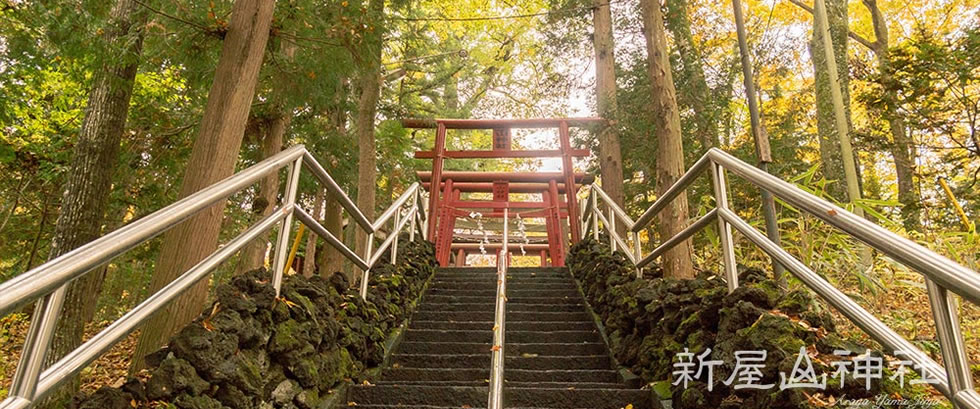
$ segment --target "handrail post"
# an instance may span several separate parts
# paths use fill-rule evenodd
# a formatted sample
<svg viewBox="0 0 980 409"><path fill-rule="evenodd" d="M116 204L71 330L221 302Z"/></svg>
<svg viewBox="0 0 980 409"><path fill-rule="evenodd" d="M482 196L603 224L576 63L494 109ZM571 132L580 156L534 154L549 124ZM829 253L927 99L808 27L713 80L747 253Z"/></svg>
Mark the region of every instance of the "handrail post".
<svg viewBox="0 0 980 409"><path fill-rule="evenodd" d="M395 238L391 245L390 259L390 263L394 265L396 264L397 250L400 232L398 229L401 219L401 211L400 209L396 211L394 216L393 227L393 234L395 234Z"/></svg>
<svg viewBox="0 0 980 409"><path fill-rule="evenodd" d="M287 245L292 225L293 213L291 210L282 221L275 248L275 257L273 265L273 284L277 298L280 293L284 269L289 267L285 265L286 257ZM289 166L286 182L286 187L284 195L284 206L295 204L296 200L298 184L303 161L302 158L299 158Z"/></svg>
<svg viewBox="0 0 980 409"><path fill-rule="evenodd" d="M406 216L411 218L411 221L409 223L409 238L410 242L415 242L416 240L415 232L417 224L417 216L418 202L419 192L417 189L413 203L413 204Z"/></svg>
<svg viewBox="0 0 980 409"><path fill-rule="evenodd" d="M508 243L508 208L503 208L503 229L501 250L497 259L497 273L498 277L495 307L495 320L492 353L492 358L488 402L488 409L503 409L503 386L504 382L505 346L506 292L506 284L509 254Z"/></svg>
<svg viewBox="0 0 980 409"><path fill-rule="evenodd" d="M53 339L57 323L67 292L67 283L51 293L36 304L35 310L28 334L23 347L10 390L10 395L33 401L45 359Z"/></svg>
<svg viewBox="0 0 980 409"><path fill-rule="evenodd" d="M361 298L366 300L370 268L372 268L374 264L369 264L367 268L363 270L359 293L360 293ZM374 232L370 232L367 236L365 243L364 260L369 263L372 257L374 236Z"/></svg>
<svg viewBox="0 0 980 409"><path fill-rule="evenodd" d="M608 216L609 226L607 226L610 233L611 238L613 233L616 229L616 218L615 220L616 215L612 207L607 204L608 212ZM615 253L617 249L617 245L615 240L610 240L611 253Z"/></svg>
<svg viewBox="0 0 980 409"><path fill-rule="evenodd" d="M738 287L738 279L734 254L732 230L730 224L723 218L718 217L719 235L721 239L722 255L722 260L724 265L726 281L728 285L729 293ZM725 171L722 166L712 161L710 164L712 176L716 205L719 209L728 209L727 184L725 177Z"/></svg>
<svg viewBox="0 0 980 409"><path fill-rule="evenodd" d="M634 254L634 258L637 264L642 260L642 254L640 238L639 231L635 232L632 232L634 249L633 250ZM642 278L642 267L636 267L636 278Z"/></svg>
<svg viewBox="0 0 980 409"><path fill-rule="evenodd" d="M597 205L597 199L596 194L593 190L591 197L592 207L592 225L593 239L598 243L600 236L598 228L598 218L597 214L598 210Z"/></svg>
<svg viewBox="0 0 980 409"><path fill-rule="evenodd" d="M958 392L966 390L974 390L971 373L966 354L964 340L960 328L955 302L946 289L937 284L933 280L926 278L927 291L936 327L936 334L939 342L948 381L951 396L955 396ZM956 402L951 399L954 407L959 407Z"/></svg>

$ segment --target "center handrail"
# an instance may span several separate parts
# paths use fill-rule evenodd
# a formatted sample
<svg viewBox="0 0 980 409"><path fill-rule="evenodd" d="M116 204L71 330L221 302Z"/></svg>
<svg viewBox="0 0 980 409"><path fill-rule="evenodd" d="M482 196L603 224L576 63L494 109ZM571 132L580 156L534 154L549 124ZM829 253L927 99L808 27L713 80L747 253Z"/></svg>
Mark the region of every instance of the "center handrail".
<svg viewBox="0 0 980 409"><path fill-rule="evenodd" d="M974 390L955 302L949 291L974 304L980 304L980 274L924 247L738 159L720 149L712 148L666 191L634 222L619 214L621 210L596 184L591 185L581 223L598 240L600 220L609 235L612 252L620 246L626 255L640 270L672 247L681 243L713 222L719 223L725 281L732 292L738 285L732 233L733 227L773 259L784 266L802 282L879 343L893 352L901 352L935 381L933 386L959 407L980 409L980 395ZM729 209L726 170L771 193L785 202L811 214L923 275L926 285L945 368L785 250ZM685 191L702 174L710 168L716 207L673 236L666 239L647 256L642 257L639 233L674 199ZM632 235L634 251L630 251L616 229L617 215ZM607 218L600 210L596 200L602 200L609 210Z"/></svg>
<svg viewBox="0 0 980 409"><path fill-rule="evenodd" d="M493 332L492 358L488 402L488 409L503 409L503 395L505 352L505 342L506 294L506 287L509 255L508 242L508 208L503 208L503 228L501 249L497 258L497 282L495 308L495 318Z"/></svg>
<svg viewBox="0 0 980 409"><path fill-rule="evenodd" d="M286 250L294 216L314 233L322 237L362 271L360 296L366 299L370 269L376 266L385 252L390 250L390 262L395 263L399 237L408 225L409 240L416 241L416 231L425 239L425 225L430 222L424 211L421 184L413 183L373 224L303 145L288 148L235 174L73 250L0 284L0 317L34 300L38 300L8 397L0 402L0 409L26 408L45 397L139 327L148 318L210 274L213 269L277 225L281 226L272 256L272 282L278 297L286 265ZM277 175L282 168L287 168L282 204L179 276L46 369L43 364L53 338L69 283L119 255L163 233L179 223L271 175ZM368 240L362 258L297 205L298 184L303 165L371 238L393 219L386 238L375 252L373 240Z"/></svg>

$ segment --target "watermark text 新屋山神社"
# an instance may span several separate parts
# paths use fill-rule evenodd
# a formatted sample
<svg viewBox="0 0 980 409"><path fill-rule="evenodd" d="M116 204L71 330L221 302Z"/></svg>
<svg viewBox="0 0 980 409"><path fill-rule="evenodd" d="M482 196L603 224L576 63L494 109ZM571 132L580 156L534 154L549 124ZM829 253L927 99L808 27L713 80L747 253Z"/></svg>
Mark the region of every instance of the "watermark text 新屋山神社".
<svg viewBox="0 0 980 409"><path fill-rule="evenodd" d="M915 370L920 374L918 378L909 380L909 384L935 384L939 381L928 374L923 368L909 360L901 359L887 362L881 357L873 356L868 349L864 354L852 356L849 350L835 350L834 354L838 359L829 364L835 370L830 374L824 373L818 374L805 347L801 347L791 373L779 372L780 383L763 383L767 351L763 350L736 351L734 355L736 360L734 369L728 377L719 382L736 390L747 389L805 389L826 390L828 375L832 378L837 379L843 388L848 373L852 380L863 383L866 390L870 390L874 380L882 380L886 366L894 369L889 379L899 382L900 387L905 387L905 376ZM705 383L708 391L712 391L716 380L714 374L715 368L725 362L710 359L710 348L697 355L686 349L676 354L677 361L673 365L674 386L681 385L686 389L689 382L697 380ZM903 351L895 351L895 357L907 356Z"/></svg>

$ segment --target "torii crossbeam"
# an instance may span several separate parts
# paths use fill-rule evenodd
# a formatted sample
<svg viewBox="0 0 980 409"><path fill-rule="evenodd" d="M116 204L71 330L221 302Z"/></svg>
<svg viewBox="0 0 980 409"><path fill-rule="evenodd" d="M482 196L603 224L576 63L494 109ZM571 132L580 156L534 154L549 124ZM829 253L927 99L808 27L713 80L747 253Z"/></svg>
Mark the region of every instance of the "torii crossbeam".
<svg viewBox="0 0 980 409"><path fill-rule="evenodd" d="M563 241L570 235L573 242L578 241L581 235L578 222L579 212L576 194L580 185L592 182L593 176L573 172L572 157L589 157L590 151L586 149L572 149L568 128L601 125L606 122L600 118L550 118L544 119L405 119L401 121L404 128L419 129L436 129L434 150L415 152L415 158L433 160L432 172L417 172L423 186L429 193L429 215L428 236L436 242L436 255L440 265L447 266L453 249L459 249L458 257L465 257L465 248L452 245L456 218L467 217L473 210L480 210L483 216L498 218L503 216L503 209L518 209L523 218L545 218L548 241L546 250L535 245L535 250L541 250L542 265L548 255L552 266L564 266ZM562 172L464 172L444 171L444 159L542 158L559 157L562 161ZM559 150L512 150L511 129L554 128L558 130ZM448 129L493 130L493 150L446 151L446 135ZM540 193L544 199L540 202L510 201L510 193ZM461 200L461 194L465 192L484 192L493 194L493 200ZM569 232L563 232L561 220L568 220Z"/></svg>

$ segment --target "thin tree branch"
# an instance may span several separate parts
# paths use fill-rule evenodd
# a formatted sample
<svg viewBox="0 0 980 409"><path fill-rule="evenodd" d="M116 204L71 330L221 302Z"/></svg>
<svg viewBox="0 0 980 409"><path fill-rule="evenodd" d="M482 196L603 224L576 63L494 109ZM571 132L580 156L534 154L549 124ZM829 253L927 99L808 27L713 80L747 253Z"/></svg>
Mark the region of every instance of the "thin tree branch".
<svg viewBox="0 0 980 409"><path fill-rule="evenodd" d="M870 50L874 51L875 49L874 42L870 41L862 36L848 29L848 37L856 41L864 46ZM803 9L813 15L813 8L799 0L786 0L791 3Z"/></svg>

